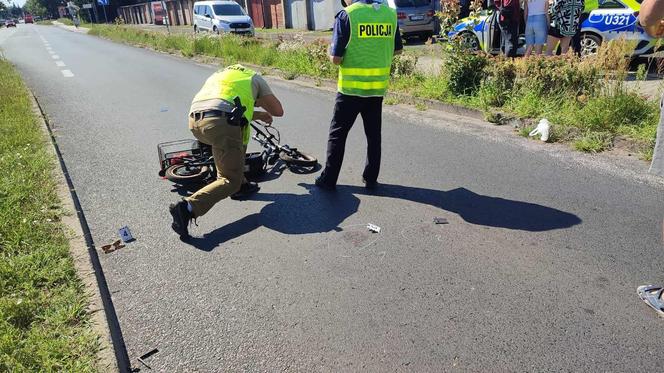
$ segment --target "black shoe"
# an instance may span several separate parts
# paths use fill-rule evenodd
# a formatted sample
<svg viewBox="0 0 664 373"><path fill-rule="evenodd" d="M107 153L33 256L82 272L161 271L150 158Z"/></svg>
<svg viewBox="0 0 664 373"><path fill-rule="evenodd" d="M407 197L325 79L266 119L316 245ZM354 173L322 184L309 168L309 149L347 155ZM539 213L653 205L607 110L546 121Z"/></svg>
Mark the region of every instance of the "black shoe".
<svg viewBox="0 0 664 373"><path fill-rule="evenodd" d="M186 201L183 200L175 204L171 204L169 207L169 210L172 216L173 220L171 227L179 235L181 239L185 239L190 238L188 231L188 226L193 217L193 215L188 209Z"/></svg>
<svg viewBox="0 0 664 373"><path fill-rule="evenodd" d="M232 195L231 194L231 199L236 200L246 199L246 198L260 190L260 188L257 183L253 182L248 182L243 184L242 183L240 190Z"/></svg>
<svg viewBox="0 0 664 373"><path fill-rule="evenodd" d="M320 188L324 190L330 191L334 191L336 189L336 185L330 184L325 182L322 176L318 176L315 180L315 185Z"/></svg>
<svg viewBox="0 0 664 373"><path fill-rule="evenodd" d="M378 182L376 181L367 181L367 180L363 178L362 180L365 185L365 188L372 190L376 189L378 185Z"/></svg>

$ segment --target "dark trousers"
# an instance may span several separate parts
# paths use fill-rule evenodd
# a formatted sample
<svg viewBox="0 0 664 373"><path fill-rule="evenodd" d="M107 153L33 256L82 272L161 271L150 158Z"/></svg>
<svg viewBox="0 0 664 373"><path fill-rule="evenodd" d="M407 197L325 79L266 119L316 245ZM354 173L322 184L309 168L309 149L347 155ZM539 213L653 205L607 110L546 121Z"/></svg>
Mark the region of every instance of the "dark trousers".
<svg viewBox="0 0 664 373"><path fill-rule="evenodd" d="M333 116L330 126L327 149L327 155L325 168L322 174L322 179L326 184L336 185L342 164L344 155L347 136L359 113L364 121L364 129L367 140L367 154L363 177L368 182L376 182L379 173L381 153L382 97L363 97L353 96L337 93Z"/></svg>
<svg viewBox="0 0 664 373"><path fill-rule="evenodd" d="M575 53L579 56L581 55L581 33L582 23L589 18L589 13L582 13L580 17L579 23L576 34L574 36L571 41L572 47Z"/></svg>
<svg viewBox="0 0 664 373"><path fill-rule="evenodd" d="M501 33L501 49L505 56L510 57L517 57L518 42L519 26L518 20L510 20L505 26L501 25L500 27Z"/></svg>

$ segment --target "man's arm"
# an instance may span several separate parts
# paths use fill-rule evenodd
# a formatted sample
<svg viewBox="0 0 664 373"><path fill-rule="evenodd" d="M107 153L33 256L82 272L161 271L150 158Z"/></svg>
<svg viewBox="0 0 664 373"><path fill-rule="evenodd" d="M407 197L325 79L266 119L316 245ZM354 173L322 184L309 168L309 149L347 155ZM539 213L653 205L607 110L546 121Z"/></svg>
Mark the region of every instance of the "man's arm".
<svg viewBox="0 0 664 373"><path fill-rule="evenodd" d="M329 57L331 62L336 65L340 65L343 60L343 56L350 37L350 25L347 13L342 9L335 17L335 21L333 29L333 36L329 51Z"/></svg>
<svg viewBox="0 0 664 373"><path fill-rule="evenodd" d="M279 117L283 116L284 112L282 105L278 98L273 93L271 89L263 77L259 75L255 75L252 80L252 89L254 89L258 96L253 106L262 108L266 111L254 111L252 119L260 120L266 123L271 124L273 120L273 116Z"/></svg>
<svg viewBox="0 0 664 373"><path fill-rule="evenodd" d="M262 97L256 100L255 106L263 108L267 112L273 116L279 117L283 116L284 113L282 105L278 98L274 94L270 94Z"/></svg>
<svg viewBox="0 0 664 373"><path fill-rule="evenodd" d="M403 43L399 27L397 26L395 34L395 38L394 55L400 55L403 51Z"/></svg>

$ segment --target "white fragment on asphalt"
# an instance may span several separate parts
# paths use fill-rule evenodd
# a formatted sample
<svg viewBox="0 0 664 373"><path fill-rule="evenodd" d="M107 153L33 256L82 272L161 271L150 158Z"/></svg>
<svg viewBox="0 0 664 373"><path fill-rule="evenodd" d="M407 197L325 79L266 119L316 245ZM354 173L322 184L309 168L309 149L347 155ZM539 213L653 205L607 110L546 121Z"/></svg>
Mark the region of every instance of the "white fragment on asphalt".
<svg viewBox="0 0 664 373"><path fill-rule="evenodd" d="M536 128L529 133L529 136L532 137L539 135L540 135L540 140L544 142L547 142L549 138L550 132L550 123L546 118L542 118L544 119L541 119Z"/></svg>
<svg viewBox="0 0 664 373"><path fill-rule="evenodd" d="M60 67L64 67L66 66L64 62L60 60L56 61L55 62L56 66Z"/></svg>
<svg viewBox="0 0 664 373"><path fill-rule="evenodd" d="M370 223L367 224L367 229L375 233L380 233L381 229L380 227L374 224Z"/></svg>
<svg viewBox="0 0 664 373"><path fill-rule="evenodd" d="M169 110L167 106L161 106L160 111L161 112L167 112Z"/></svg>
<svg viewBox="0 0 664 373"><path fill-rule="evenodd" d="M51 57L56 60L60 59L61 58L57 55L52 55Z"/></svg>
<svg viewBox="0 0 664 373"><path fill-rule="evenodd" d="M65 77L72 77L75 75L69 70L61 70L62 75Z"/></svg>

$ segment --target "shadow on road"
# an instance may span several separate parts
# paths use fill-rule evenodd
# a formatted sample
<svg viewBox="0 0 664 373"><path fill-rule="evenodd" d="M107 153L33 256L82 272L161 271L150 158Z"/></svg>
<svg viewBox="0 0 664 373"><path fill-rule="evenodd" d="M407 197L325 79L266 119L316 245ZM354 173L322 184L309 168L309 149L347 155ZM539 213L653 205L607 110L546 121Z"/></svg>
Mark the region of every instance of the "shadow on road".
<svg viewBox="0 0 664 373"><path fill-rule="evenodd" d="M321 191L311 184L300 183L299 185L308 190L310 194L257 194L252 200L271 202L258 213L250 215L221 227L203 236L190 239L188 243L201 250L210 251L223 243L248 233L261 226L286 234L298 234L321 233L340 230L339 225L358 210L360 202L358 195L368 195L405 200L425 204L458 214L466 222L478 225L535 232L567 228L581 223L581 219L573 214L537 204L482 195L463 188L446 191L387 184L381 184L374 192L358 186L338 186L336 193Z"/></svg>

